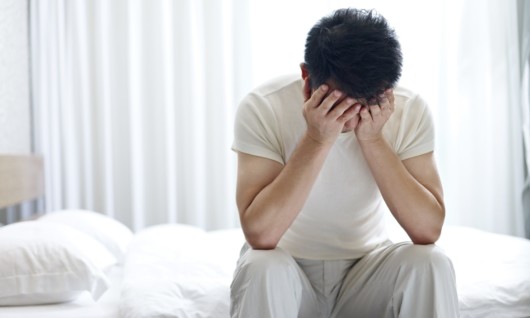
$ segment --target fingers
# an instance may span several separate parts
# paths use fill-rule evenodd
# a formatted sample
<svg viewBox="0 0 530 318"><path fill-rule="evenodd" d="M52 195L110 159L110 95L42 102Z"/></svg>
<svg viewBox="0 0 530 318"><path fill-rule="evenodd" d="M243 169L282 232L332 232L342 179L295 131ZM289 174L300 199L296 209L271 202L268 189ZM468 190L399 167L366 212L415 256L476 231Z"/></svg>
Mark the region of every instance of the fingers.
<svg viewBox="0 0 530 318"><path fill-rule="evenodd" d="M392 89L387 89L386 91L378 96L377 99L370 100L368 105L365 108L366 111L361 111L362 118L369 119L377 120L381 116L386 117L390 116L393 111L394 107L394 97Z"/></svg>
<svg viewBox="0 0 530 318"><path fill-rule="evenodd" d="M356 100L350 97L348 97L345 99L333 108L327 115L333 118L337 119L342 116L356 103L358 103Z"/></svg>
<svg viewBox="0 0 530 318"><path fill-rule="evenodd" d="M332 91L329 95L326 96L330 88L325 84L323 84L312 94L308 100L310 102L305 105L311 108L319 108L325 116L333 107L344 95L341 91L337 90ZM304 90L307 90L306 86L309 84L304 84ZM306 94L304 91L304 97Z"/></svg>
<svg viewBox="0 0 530 318"><path fill-rule="evenodd" d="M392 89L387 89L380 97L380 103L379 103L383 111L388 109L391 113L394 109L394 102L395 98Z"/></svg>
<svg viewBox="0 0 530 318"><path fill-rule="evenodd" d="M368 106L369 112L371 116L374 120L381 115L382 111L380 105L376 104L374 105L372 105Z"/></svg>
<svg viewBox="0 0 530 318"><path fill-rule="evenodd" d="M320 108L324 115L328 114L328 113L342 96L343 96L342 92L338 91L339 90L334 90L333 92L326 97L318 107Z"/></svg>
<svg viewBox="0 0 530 318"><path fill-rule="evenodd" d="M372 115L370 113L369 106L363 106L359 114L361 119L364 120L372 120Z"/></svg>
<svg viewBox="0 0 530 318"><path fill-rule="evenodd" d="M360 117L360 119L367 120L374 120L378 117L379 117L381 113L381 109L376 98L374 98L367 101L366 102L363 106L359 113Z"/></svg>
<svg viewBox="0 0 530 318"><path fill-rule="evenodd" d="M389 101L390 102L391 110L393 110L395 99L395 97L393 93L393 89L387 89L385 92L385 94Z"/></svg>
<svg viewBox="0 0 530 318"><path fill-rule="evenodd" d="M319 87L319 88L315 90L308 100L308 104L306 105L309 107L318 107L321 103L329 89L329 87L328 86L324 84Z"/></svg>
<svg viewBox="0 0 530 318"><path fill-rule="evenodd" d="M345 110L337 119L343 122L347 122L354 118L356 119L353 124L352 122L351 124L355 127L359 119L359 113L362 107L361 103L357 103Z"/></svg>
<svg viewBox="0 0 530 318"><path fill-rule="evenodd" d="M321 86L310 96L309 101L305 106L312 108L318 108L322 116L330 116L337 119L345 114L358 101L350 97L348 97L338 103L341 99L345 97L341 91L335 90L328 94L329 88L326 84ZM366 105L361 108L356 112L352 109L355 114L359 114L360 118L375 120L381 116L386 117L390 116L393 111L394 105L394 95L392 89L387 89L376 98L369 100ZM304 90L307 90L308 84L307 81L304 86Z"/></svg>
<svg viewBox="0 0 530 318"><path fill-rule="evenodd" d="M303 92L304 98L304 102L307 102L310 98L312 94L311 84L309 76L304 79Z"/></svg>

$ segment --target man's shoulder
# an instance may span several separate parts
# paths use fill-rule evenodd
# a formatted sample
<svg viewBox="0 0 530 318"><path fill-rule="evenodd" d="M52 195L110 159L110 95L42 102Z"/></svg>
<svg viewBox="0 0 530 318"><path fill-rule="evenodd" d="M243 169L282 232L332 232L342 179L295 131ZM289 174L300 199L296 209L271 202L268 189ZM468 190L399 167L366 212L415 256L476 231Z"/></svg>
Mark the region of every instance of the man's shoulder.
<svg viewBox="0 0 530 318"><path fill-rule="evenodd" d="M395 106L397 111L401 110L407 112L421 112L428 107L426 102L418 93L411 90L402 86L397 85L393 90L395 98Z"/></svg>
<svg viewBox="0 0 530 318"><path fill-rule="evenodd" d="M303 103L302 82L300 78L293 75L287 75L272 79L255 88L246 95L242 100L238 108L238 113L247 116L258 116L263 119L265 117L274 122L278 118L283 118L287 116L295 110L299 110ZM297 114L301 114L301 112L294 112Z"/></svg>
<svg viewBox="0 0 530 318"><path fill-rule="evenodd" d="M274 78L265 82L252 90L251 94L266 98L272 96L286 94L300 94L302 90L302 81L300 77L296 75L290 74L292 75L285 75Z"/></svg>
<svg viewBox="0 0 530 318"><path fill-rule="evenodd" d="M393 92L395 97L398 97L404 100L409 101L413 100L419 97L419 95L415 92L405 87L398 85L395 88L394 86Z"/></svg>

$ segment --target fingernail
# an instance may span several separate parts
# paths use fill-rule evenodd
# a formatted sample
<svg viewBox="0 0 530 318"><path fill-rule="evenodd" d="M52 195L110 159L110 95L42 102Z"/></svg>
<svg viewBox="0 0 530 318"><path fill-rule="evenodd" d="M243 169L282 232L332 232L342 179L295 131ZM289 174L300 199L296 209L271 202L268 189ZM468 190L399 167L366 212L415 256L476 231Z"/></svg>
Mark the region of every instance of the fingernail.
<svg viewBox="0 0 530 318"><path fill-rule="evenodd" d="M338 97L342 95L342 93L340 91L336 90L334 91L334 95Z"/></svg>
<svg viewBox="0 0 530 318"><path fill-rule="evenodd" d="M346 101L347 104L353 104L354 101L353 98L347 98Z"/></svg>
<svg viewBox="0 0 530 318"><path fill-rule="evenodd" d="M324 92L328 90L328 86L324 84L324 85L321 86L322 91L324 91Z"/></svg>

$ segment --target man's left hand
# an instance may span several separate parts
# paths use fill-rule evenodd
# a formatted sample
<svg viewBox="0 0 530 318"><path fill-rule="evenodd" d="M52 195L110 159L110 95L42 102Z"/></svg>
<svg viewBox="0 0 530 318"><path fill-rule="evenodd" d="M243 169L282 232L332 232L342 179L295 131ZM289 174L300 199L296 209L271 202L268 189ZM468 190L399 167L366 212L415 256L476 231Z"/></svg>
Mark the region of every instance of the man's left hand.
<svg viewBox="0 0 530 318"><path fill-rule="evenodd" d="M394 95L392 89L387 89L384 93L380 95L376 101L371 105L363 106L358 116L354 129L358 140L361 142L366 141L370 142L380 139L382 136L382 129L394 111Z"/></svg>

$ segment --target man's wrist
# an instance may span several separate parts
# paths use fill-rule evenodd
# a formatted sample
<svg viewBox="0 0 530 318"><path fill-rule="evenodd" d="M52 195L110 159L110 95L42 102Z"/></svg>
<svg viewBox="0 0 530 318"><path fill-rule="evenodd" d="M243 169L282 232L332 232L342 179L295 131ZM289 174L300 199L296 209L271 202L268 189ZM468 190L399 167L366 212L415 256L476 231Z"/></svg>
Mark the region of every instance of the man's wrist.
<svg viewBox="0 0 530 318"><path fill-rule="evenodd" d="M322 140L313 136L312 136L310 132L306 132L303 138L303 141L315 147L328 149L329 147L330 149L334 142L334 140Z"/></svg>
<svg viewBox="0 0 530 318"><path fill-rule="evenodd" d="M382 134L380 135L374 136L370 138L363 139L359 139L358 137L358 141L361 146L362 147L379 146L385 144L386 142L383 135Z"/></svg>

